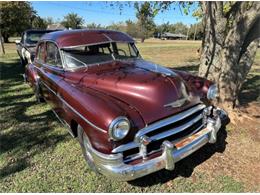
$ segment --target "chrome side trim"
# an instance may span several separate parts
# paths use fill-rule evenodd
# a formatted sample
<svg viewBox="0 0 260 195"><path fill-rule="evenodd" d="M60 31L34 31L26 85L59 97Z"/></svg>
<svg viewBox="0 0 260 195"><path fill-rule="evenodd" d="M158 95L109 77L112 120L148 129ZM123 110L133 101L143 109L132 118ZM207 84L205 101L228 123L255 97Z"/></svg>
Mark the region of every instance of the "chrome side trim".
<svg viewBox="0 0 260 195"><path fill-rule="evenodd" d="M58 96L63 103L65 104L74 112L86 122L93 127L100 131L100 132L107 133L107 131L99 127L98 127L88 120L77 111L68 103L59 95Z"/></svg>
<svg viewBox="0 0 260 195"><path fill-rule="evenodd" d="M173 123L183 119L195 113L200 110L204 109L206 106L204 104L200 104L198 105L178 114L162 120L152 124L138 131L135 137L135 141L138 142L139 142L140 137L150 132Z"/></svg>
<svg viewBox="0 0 260 195"><path fill-rule="evenodd" d="M42 84L50 91L55 95L57 96L56 92L51 89L46 83L40 80L39 79L40 83L41 84Z"/></svg>
<svg viewBox="0 0 260 195"><path fill-rule="evenodd" d="M92 123L83 116L76 110L67 102L58 94L49 87L45 82L41 81L39 82L41 83L49 90L55 95L68 107L76 114L81 118L87 123L98 130L103 133L107 133L107 131L99 127L98 127Z"/></svg>
<svg viewBox="0 0 260 195"><path fill-rule="evenodd" d="M54 114L65 127L68 131L70 135L74 138L75 138L75 136L71 129L69 124L65 121L60 118L56 112L52 109L52 111Z"/></svg>

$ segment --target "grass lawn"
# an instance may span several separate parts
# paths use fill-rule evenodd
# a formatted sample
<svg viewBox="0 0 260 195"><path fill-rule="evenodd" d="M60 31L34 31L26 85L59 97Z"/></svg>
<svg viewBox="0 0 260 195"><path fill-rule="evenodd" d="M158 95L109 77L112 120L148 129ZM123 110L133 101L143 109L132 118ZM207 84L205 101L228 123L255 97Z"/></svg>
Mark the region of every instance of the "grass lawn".
<svg viewBox="0 0 260 195"><path fill-rule="evenodd" d="M97 175L90 170L84 160L77 139L73 139L66 130L58 121L46 103L36 104L32 89L23 82L22 74L23 70L20 65L14 44L6 44L7 55L1 56L0 75L0 120L1 124L0 133L0 192L231 192L260 191L259 164L260 139L256 140L255 136L242 129L235 131L229 128L220 132L220 138L215 145L208 145L185 159L177 163L174 171L163 170L132 182L119 182L113 181L101 175ZM200 47L200 42L174 41L161 41L147 40L144 44L138 43L137 46L144 58L168 66L174 66L182 69L197 70L198 57L196 51ZM254 74L257 70L254 65L254 72L248 77L248 82L245 86L245 94L252 92L259 86L259 76ZM255 64L260 64L259 50ZM255 101L259 96L250 98L248 101Z"/></svg>

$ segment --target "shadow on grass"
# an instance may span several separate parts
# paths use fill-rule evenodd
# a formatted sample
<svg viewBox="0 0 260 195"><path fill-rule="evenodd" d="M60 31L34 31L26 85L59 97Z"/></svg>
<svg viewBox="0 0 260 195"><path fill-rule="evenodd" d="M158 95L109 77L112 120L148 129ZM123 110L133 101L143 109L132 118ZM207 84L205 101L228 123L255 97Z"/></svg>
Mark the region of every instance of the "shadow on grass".
<svg viewBox="0 0 260 195"><path fill-rule="evenodd" d="M242 87L242 90L240 94L239 95L239 101L241 105L246 105L251 102L256 101L260 102L260 75L254 75L250 74L252 75L248 75L248 77Z"/></svg>
<svg viewBox="0 0 260 195"><path fill-rule="evenodd" d="M218 133L218 139L216 143L214 144L208 144L203 147L194 153L180 161L175 164L175 168L173 171L169 171L164 169L141 178L129 182L129 184L136 186L142 187L146 187L158 184L162 184L174 179L180 176L187 178L191 176L195 167L201 164L208 159L214 154L217 152L222 154L225 150L227 142L225 141L227 136L227 133L224 127Z"/></svg>
<svg viewBox="0 0 260 195"><path fill-rule="evenodd" d="M22 72L23 74L23 67L19 64L19 60L12 59L12 61L5 62L1 62L0 69L1 80L5 81L1 85L0 103L1 109L0 149L0 155L4 155L5 165L0 168L0 179L23 170L30 166L32 158L37 154L41 153L48 149L54 149L54 146L59 142L69 140L70 137L66 131L61 133L53 132L54 128L59 126L58 121L50 109L43 108L47 104L39 106L34 100L32 92L27 85L23 83ZM26 112L28 108L32 109L34 112ZM35 111L34 109L39 109L39 112Z"/></svg>
<svg viewBox="0 0 260 195"><path fill-rule="evenodd" d="M198 72L199 66L200 65L185 65L181 66L173 67L175 66L171 67L175 69L178 70L192 72Z"/></svg>

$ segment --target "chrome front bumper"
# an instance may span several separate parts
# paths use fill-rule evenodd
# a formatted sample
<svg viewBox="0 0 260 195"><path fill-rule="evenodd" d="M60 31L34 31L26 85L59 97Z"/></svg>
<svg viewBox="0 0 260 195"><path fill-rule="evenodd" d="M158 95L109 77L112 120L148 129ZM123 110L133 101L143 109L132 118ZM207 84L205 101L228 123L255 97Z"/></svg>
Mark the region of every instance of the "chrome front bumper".
<svg viewBox="0 0 260 195"><path fill-rule="evenodd" d="M194 152L203 146L208 143L215 143L217 139L217 133L221 127L223 122L222 118L228 115L222 110L220 110L222 115L215 120L209 118L207 122L207 126L203 129L197 133L180 141L178 144L173 144L169 141L164 141L162 145L162 155L158 157L151 159L144 160L140 163L133 165L126 164L123 162L123 158L121 154L103 155L105 154L100 153L92 148L88 148L92 156L95 164L99 172L114 180L127 181L133 180L157 171L162 169L173 170L175 166L175 163L186 157Z"/></svg>

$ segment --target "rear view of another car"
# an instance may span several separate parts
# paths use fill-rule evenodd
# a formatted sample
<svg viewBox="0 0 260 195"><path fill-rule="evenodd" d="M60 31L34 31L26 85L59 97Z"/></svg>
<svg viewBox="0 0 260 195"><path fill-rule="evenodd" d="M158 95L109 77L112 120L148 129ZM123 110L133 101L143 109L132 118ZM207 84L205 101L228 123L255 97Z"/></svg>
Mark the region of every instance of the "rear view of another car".
<svg viewBox="0 0 260 195"><path fill-rule="evenodd" d="M16 41L17 48L17 52L20 57L20 59L22 66L24 66L29 63L32 63L33 60L35 55L36 46L41 37L45 34L48 33L55 31L58 31L56 30L28 30L24 32L23 33L21 37L21 41L17 40Z"/></svg>

